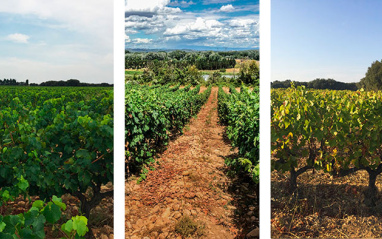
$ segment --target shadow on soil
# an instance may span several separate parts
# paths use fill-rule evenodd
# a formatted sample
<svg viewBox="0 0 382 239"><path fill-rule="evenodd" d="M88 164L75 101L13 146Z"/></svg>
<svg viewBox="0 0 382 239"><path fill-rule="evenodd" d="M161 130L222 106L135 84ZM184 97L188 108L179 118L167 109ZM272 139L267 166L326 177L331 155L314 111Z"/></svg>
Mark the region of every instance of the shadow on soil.
<svg viewBox="0 0 382 239"><path fill-rule="evenodd" d="M259 189L258 185L255 185L252 180L248 175L244 174L231 173L227 167L223 167L218 169L223 172L230 177L230 182L227 189L225 189L227 193L229 193L233 199L229 204L234 207L234 213L232 217L236 227L240 230L238 238L247 238L246 235L253 230L259 227L259 202L258 204ZM221 158L226 159L228 158L233 159L239 156L235 153L226 157L220 156ZM227 137L223 137L228 142L226 143L230 143Z"/></svg>
<svg viewBox="0 0 382 239"><path fill-rule="evenodd" d="M277 210L281 210L289 213L292 211L299 214L299 215L306 216L317 213L321 216L325 216L335 218L341 218L348 215L360 216L364 217L371 216L382 216L382 207L381 192L379 192L379 199L375 207L368 207L362 203L365 199L363 192L368 188L365 186L351 185L345 184L341 185L335 184L308 184L300 183L298 186L298 196L290 195L287 190L288 186L288 182L272 182L272 201L271 203L272 211Z"/></svg>

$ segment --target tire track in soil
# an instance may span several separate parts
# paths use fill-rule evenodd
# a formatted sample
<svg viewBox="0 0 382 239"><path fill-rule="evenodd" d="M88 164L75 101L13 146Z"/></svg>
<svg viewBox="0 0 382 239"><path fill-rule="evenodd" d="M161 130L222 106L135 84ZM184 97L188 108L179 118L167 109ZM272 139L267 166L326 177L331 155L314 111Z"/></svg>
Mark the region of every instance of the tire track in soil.
<svg viewBox="0 0 382 239"><path fill-rule="evenodd" d="M192 119L189 125L184 128L184 134L174 141L170 142L167 149L158 160L159 164L154 171L149 172L146 180L140 184L136 184L136 178L130 178L126 183L127 194L125 203L126 233L126 238L182 238L175 231L175 225L183 216L189 216L195 221L204 226L202 238L234 238L241 233L234 222L233 215L237 208L229 204L234 198L227 192L227 188L231 181L224 173L225 168L224 157L232 155L231 145L223 138L225 127L218 124L217 99L218 88L214 87L208 100L199 113L196 119Z"/></svg>

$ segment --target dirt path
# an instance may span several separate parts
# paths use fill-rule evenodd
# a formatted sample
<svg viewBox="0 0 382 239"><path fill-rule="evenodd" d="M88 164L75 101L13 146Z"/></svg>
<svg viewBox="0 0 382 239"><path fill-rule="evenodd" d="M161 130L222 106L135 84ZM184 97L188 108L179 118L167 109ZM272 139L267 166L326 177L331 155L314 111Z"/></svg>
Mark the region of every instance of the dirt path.
<svg viewBox="0 0 382 239"><path fill-rule="evenodd" d="M150 171L145 181L138 185L135 178L130 178L126 183L126 238L182 238L181 234L174 232L180 230L179 225L187 226L193 223L198 228L191 238L236 238L242 233L235 212L239 210L237 195L232 194L232 180L225 175L226 166L223 159L233 154L230 144L224 138L224 127L218 124L217 105L217 87L214 87L208 101L198 114L184 130L184 134L169 144L168 148L158 160L159 165L155 171ZM254 194L248 196L252 201L245 206L246 217L241 218L251 225L258 224L257 212L258 208L255 204ZM186 223L185 218L192 219ZM240 186L246 188L245 184Z"/></svg>

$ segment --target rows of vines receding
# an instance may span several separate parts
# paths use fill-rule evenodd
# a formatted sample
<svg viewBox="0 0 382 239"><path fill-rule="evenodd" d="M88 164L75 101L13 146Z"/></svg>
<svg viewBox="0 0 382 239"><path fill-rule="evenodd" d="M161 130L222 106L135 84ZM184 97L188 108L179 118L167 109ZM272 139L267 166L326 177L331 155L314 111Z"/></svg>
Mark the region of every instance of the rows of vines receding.
<svg viewBox="0 0 382 239"><path fill-rule="evenodd" d="M237 92L234 87L230 87L230 94L224 92L223 88L219 86L218 97L218 110L220 122L227 125L226 133L233 146L238 148L240 156L233 159L227 158L225 163L237 172L245 171L251 175L252 179L255 183L259 183L259 102L259 93L258 88L252 89L242 86L240 92Z"/></svg>
<svg viewBox="0 0 382 239"><path fill-rule="evenodd" d="M80 231L74 232L76 237L83 236L86 232L85 225L92 209L106 196L112 196L113 192L101 193L100 186L113 181L113 91L105 88L20 88L5 87L0 89L0 199L1 203L13 200L21 194L25 197L36 196L43 200L53 200L47 204L40 201L35 202L29 212L19 216L0 216L0 238L12 238L16 235L22 238L44 238L44 222L55 223L61 216L61 209L64 210L65 206L58 197L69 192L81 201L81 213L87 218L81 217L74 218L62 227L62 231L67 232L81 224ZM91 188L92 194L84 193Z"/></svg>
<svg viewBox="0 0 382 239"><path fill-rule="evenodd" d="M191 90L191 84L180 90L180 84L172 87L167 85L163 86L156 85L152 86L137 85L126 83L126 93L125 104L126 110L125 119L126 129L125 133L126 139L126 147L127 177L131 173L139 172L142 168L142 166L154 162L154 156L168 143L170 135L175 135L182 132L183 127L188 123L191 117L196 115L207 100L211 92L211 86L201 93L199 85ZM145 169L143 169L142 178L145 178Z"/></svg>
<svg viewBox="0 0 382 239"><path fill-rule="evenodd" d="M283 172L290 171L290 191L294 192L297 187L297 177L308 170L313 169L323 170L331 175L340 177L353 173L359 170L366 170L369 176L369 183L368 188L365 192L368 200L367 204L371 207L375 205L377 190L375 183L377 177L382 171L382 92L348 91L314 90L307 90L303 87L291 88L284 90L272 90L271 94L272 102L271 138L272 144L272 154L274 158L272 162L272 168Z"/></svg>

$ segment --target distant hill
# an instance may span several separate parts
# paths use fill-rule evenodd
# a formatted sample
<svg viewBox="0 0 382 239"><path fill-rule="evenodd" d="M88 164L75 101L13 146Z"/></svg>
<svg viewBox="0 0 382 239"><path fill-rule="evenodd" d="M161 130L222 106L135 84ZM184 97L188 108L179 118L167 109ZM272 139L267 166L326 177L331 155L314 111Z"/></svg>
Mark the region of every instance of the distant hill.
<svg viewBox="0 0 382 239"><path fill-rule="evenodd" d="M125 48L125 50L127 50L131 52L162 52L160 51L168 52L175 51L177 50L189 52L198 51L237 51L254 50L258 50L259 48L235 48L215 47L209 47L202 46L198 47L194 47L194 49L190 49L186 48L182 49L153 49L133 48Z"/></svg>

